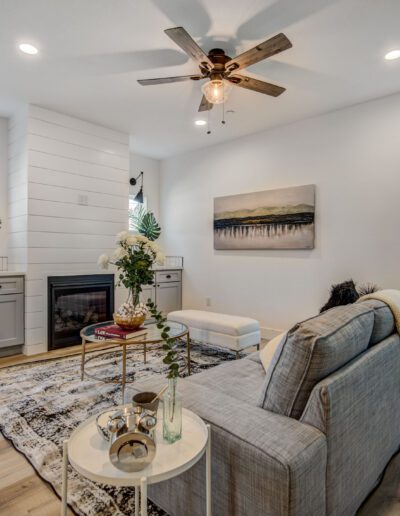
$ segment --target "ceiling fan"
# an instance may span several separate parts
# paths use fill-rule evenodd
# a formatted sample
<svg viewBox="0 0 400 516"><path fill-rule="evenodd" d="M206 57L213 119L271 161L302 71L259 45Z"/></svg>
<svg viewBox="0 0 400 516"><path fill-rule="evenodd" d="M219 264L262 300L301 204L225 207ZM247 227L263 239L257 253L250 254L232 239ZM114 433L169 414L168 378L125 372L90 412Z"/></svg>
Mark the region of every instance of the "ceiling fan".
<svg viewBox="0 0 400 516"><path fill-rule="evenodd" d="M138 80L139 84L146 86L151 85L178 82L189 80L195 81L209 79L202 87L203 94L198 111L207 111L212 109L213 105L225 102L232 86L237 86L275 97L283 93L285 88L237 73L240 70L292 47L291 42L282 32L234 58L227 56L223 49L217 48L210 50L208 54L203 51L183 27L175 27L164 31L186 54L198 64L200 73L183 76Z"/></svg>

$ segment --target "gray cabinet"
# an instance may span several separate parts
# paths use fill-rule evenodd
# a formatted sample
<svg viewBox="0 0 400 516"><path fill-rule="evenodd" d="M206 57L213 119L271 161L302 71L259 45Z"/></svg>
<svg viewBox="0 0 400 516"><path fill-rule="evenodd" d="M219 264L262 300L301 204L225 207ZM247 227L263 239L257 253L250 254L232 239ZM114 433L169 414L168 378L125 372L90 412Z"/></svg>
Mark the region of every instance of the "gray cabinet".
<svg viewBox="0 0 400 516"><path fill-rule="evenodd" d="M157 271L155 275L155 299L158 309L167 315L169 312L182 309L182 285L181 270L164 270L162 271Z"/></svg>
<svg viewBox="0 0 400 516"><path fill-rule="evenodd" d="M142 292L140 298L143 303L146 303L150 298L154 303L155 299L155 286L153 285L147 285L142 287Z"/></svg>
<svg viewBox="0 0 400 516"><path fill-rule="evenodd" d="M24 288L23 277L2 276L0 279L0 356L4 356L21 352L24 341Z"/></svg>

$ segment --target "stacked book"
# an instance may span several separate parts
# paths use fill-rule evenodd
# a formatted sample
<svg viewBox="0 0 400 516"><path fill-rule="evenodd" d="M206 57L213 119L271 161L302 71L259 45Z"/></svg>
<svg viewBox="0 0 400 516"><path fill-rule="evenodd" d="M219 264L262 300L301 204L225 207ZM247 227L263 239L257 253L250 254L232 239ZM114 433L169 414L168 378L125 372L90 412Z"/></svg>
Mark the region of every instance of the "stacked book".
<svg viewBox="0 0 400 516"><path fill-rule="evenodd" d="M105 339L110 338L115 339L115 338L127 340L143 335L147 333L147 329L143 326L140 327L134 330L126 330L114 324L110 325L95 328L95 336L100 339Z"/></svg>

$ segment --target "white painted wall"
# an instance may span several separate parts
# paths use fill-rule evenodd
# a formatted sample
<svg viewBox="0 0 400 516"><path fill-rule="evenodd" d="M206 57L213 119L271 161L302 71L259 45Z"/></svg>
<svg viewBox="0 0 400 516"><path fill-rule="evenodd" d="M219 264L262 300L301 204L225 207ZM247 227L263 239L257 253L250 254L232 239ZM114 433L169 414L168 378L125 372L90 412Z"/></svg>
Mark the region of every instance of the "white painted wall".
<svg viewBox="0 0 400 516"><path fill-rule="evenodd" d="M399 202L400 186L400 95L395 95L262 133L162 161L161 174L161 213L167 254L182 254L185 260L184 283L184 307L205 309L205 297L211 297L211 310L251 316L259 319L263 327L288 328L295 322L314 314L326 299L330 285L352 277L359 282L373 281L383 287L400 288L399 266L400 262ZM317 185L316 246L314 250L252 251L214 251L213 246L212 222L214 197L312 183Z"/></svg>
<svg viewBox="0 0 400 516"><path fill-rule="evenodd" d="M9 207L10 222L9 239L9 269L26 271L26 303L25 354L32 354L47 350L47 276L52 275L99 273L96 260L100 254L113 252L116 233L128 227L128 185L129 157L128 136L81 120L30 105L26 117L14 123L10 128Z"/></svg>
<svg viewBox="0 0 400 516"><path fill-rule="evenodd" d="M7 179L8 161L8 119L4 118L0 118L0 217L1 221L0 236L0 256L7 256L7 194L8 183ZM1 261L0 263L0 269L1 267Z"/></svg>
<svg viewBox="0 0 400 516"><path fill-rule="evenodd" d="M160 160L145 157L131 152L130 157L130 177L137 177L142 170L144 173L144 189L143 187L144 195L147 200L147 209L153 212L157 219L159 221L160 209L159 191L160 179ZM136 186L130 186L130 194L135 195L139 190L140 181Z"/></svg>
<svg viewBox="0 0 400 516"><path fill-rule="evenodd" d="M7 223L8 229L7 247L8 251L8 269L11 271L19 271L24 272L27 267L28 216L28 145L27 141L28 129L28 116L26 110L22 110L9 121L8 138L8 184L7 197L8 219ZM14 253L14 248L17 249L18 257Z"/></svg>

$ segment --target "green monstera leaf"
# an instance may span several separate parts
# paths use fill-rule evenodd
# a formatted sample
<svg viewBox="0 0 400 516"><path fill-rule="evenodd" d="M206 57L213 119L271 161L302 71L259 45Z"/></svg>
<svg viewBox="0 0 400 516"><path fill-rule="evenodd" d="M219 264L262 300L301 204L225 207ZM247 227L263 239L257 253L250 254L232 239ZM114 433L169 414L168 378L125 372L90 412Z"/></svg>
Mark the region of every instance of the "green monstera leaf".
<svg viewBox="0 0 400 516"><path fill-rule="evenodd" d="M146 212L143 216L138 226L138 230L142 235L146 236L149 240L154 241L159 238L161 232L161 228L157 222L156 218L152 212Z"/></svg>
<svg viewBox="0 0 400 516"><path fill-rule="evenodd" d="M133 225L137 230L141 234L147 237L149 240L154 241L159 238L161 232L161 228L158 223L154 215L151 211L146 211L145 207L139 206L141 207L136 208L134 212L130 214L131 221Z"/></svg>

